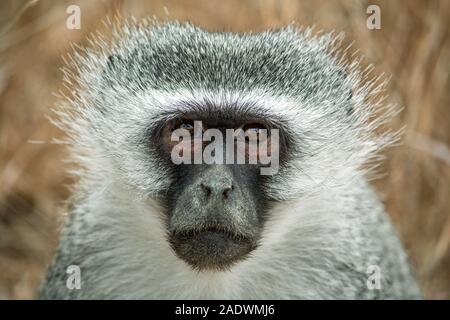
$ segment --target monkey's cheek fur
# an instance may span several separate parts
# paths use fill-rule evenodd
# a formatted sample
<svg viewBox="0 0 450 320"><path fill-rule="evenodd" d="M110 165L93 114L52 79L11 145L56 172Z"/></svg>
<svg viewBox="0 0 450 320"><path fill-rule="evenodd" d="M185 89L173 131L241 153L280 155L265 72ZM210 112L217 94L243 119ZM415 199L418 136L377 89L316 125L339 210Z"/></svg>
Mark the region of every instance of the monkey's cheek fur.
<svg viewBox="0 0 450 320"><path fill-rule="evenodd" d="M211 228L193 232L184 232L182 233L172 232L169 238L170 243L176 254L180 258L196 270L214 270L223 271L228 269L235 263L244 259L252 251L256 248L256 242L246 237L228 233L219 229Z"/></svg>

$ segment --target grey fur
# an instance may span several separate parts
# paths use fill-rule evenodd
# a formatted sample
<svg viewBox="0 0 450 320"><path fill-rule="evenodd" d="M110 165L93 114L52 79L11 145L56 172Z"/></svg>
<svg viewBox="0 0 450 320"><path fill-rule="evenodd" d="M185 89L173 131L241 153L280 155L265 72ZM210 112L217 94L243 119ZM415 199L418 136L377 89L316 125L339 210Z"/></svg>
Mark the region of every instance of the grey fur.
<svg viewBox="0 0 450 320"><path fill-rule="evenodd" d="M156 298L337 299L391 299L420 297L405 254L379 202L366 181L379 151L395 139L395 134L376 135L374 131L386 118L372 117L378 105L367 100L380 92L375 82L367 80L365 72L359 71L357 61L349 64L337 59L340 55L335 48L339 38L332 35L313 36L311 30L299 30L294 27L254 34L209 33L191 25L175 23L156 25L146 22L126 23L117 28L111 45L101 37L93 38L96 49L83 49L69 60L69 64L76 72L66 71L66 84L76 92L62 101L56 122L69 133L74 161L82 167L76 173L80 180L55 259L43 284L40 297L46 299L121 298L134 299ZM248 258L227 271L197 272L175 256L166 240L159 199L171 183L167 170L148 149L145 140L152 124L187 104L212 106L207 112L218 112L223 103L262 114L288 127L293 138L292 157L270 181L266 190L273 203L260 245ZM82 286L80 290L66 288L68 265L80 265ZM381 289L369 290L367 268L372 265L379 266L382 277Z"/></svg>

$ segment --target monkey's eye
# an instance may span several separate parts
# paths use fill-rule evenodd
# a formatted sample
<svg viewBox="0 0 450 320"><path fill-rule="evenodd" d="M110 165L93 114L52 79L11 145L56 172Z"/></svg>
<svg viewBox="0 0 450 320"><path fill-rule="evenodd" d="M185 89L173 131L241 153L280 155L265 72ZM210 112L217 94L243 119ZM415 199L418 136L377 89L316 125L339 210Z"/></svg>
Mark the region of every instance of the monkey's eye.
<svg viewBox="0 0 450 320"><path fill-rule="evenodd" d="M191 136L195 138L197 137L201 137L201 136L203 132L203 128L200 124L200 128L196 128L194 124L194 120L187 119L183 119L181 120L175 124L172 130L173 131L179 129L181 129L188 130Z"/></svg>
<svg viewBox="0 0 450 320"><path fill-rule="evenodd" d="M257 133L261 130L267 128L263 125L258 123L252 123L250 124L244 125L243 129L247 132L248 131L252 132Z"/></svg>
<svg viewBox="0 0 450 320"><path fill-rule="evenodd" d="M251 123L243 126L242 128L244 132L246 138L248 138L250 142L254 142L261 141L267 139L267 137L269 133L267 129L267 127L262 124L258 123Z"/></svg>
<svg viewBox="0 0 450 320"><path fill-rule="evenodd" d="M190 131L194 129L194 125L193 121L189 120L182 120L181 122L176 125L174 129L185 129Z"/></svg>

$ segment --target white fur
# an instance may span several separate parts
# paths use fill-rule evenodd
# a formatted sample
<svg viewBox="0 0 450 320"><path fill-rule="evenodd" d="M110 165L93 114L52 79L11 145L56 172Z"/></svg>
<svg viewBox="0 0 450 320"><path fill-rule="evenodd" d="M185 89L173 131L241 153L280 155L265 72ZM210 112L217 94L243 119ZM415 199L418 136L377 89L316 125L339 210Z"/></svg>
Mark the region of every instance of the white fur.
<svg viewBox="0 0 450 320"><path fill-rule="evenodd" d="M99 37L92 39L99 49L82 51L69 60L77 72L66 71L66 84L71 88L76 83L79 87L71 96L64 98L55 122L67 130L74 161L81 167L75 173L80 179L75 199L75 205L63 234L59 251L41 295L47 298L150 298L221 299L344 298L379 298L418 297L418 291L410 275L405 255L378 201L365 180L381 150L395 139L396 135L388 132L380 136L374 131L393 114L391 106L386 108L385 117L373 117L380 105L366 101L370 97L379 94L380 88L374 86L378 81L366 81L367 72L358 71L358 60L348 65L332 56L339 38L331 36L313 37L310 29L303 32L289 28L277 34L268 32L243 39L234 34L212 35L189 26L171 25L153 31L145 21L142 25L124 24L116 34L112 46ZM151 122L163 119L163 115L174 109L180 110L191 102L201 103L208 101L217 106L251 104L253 109L268 118L279 118L290 129L297 146L297 152L269 182L266 193L274 203L258 247L243 261L236 263L227 271L195 271L175 255L168 242L159 197L172 183L159 159L143 146L144 130ZM187 52L187 58L198 59L198 66L209 68L202 58L207 50L218 59L244 51L257 56L249 44L253 41L276 60L284 47L303 52L306 69L313 61L322 68L324 78L318 80L316 70L312 69L300 80L314 89L316 83L324 86L308 99L300 86L290 95L281 84L279 90L248 84L235 69L236 79L243 82L243 89L230 89L226 81L214 89L196 88L195 73L188 85L169 90L146 88L137 90L129 83L117 81L123 74L108 75L103 81L100 75L108 68L108 56L112 53L141 59L154 45L164 47L174 37L175 45L188 46L184 36L203 40L212 46L201 45ZM82 290L69 292L64 286L65 264L81 264ZM382 270L383 291L370 291L366 285L368 266L378 264ZM143 66L125 75L139 79ZM170 68L169 59L161 62L168 64L167 72L176 76L180 70ZM279 82L294 86L296 79L280 78ZM346 91L335 93L335 85ZM342 78L338 71L346 72L349 76ZM133 60L120 67L133 66ZM344 112L350 104L353 112ZM354 89L349 99L348 88ZM293 68L299 67L293 58ZM274 47L266 47L272 40ZM252 64L252 56L245 63Z"/></svg>

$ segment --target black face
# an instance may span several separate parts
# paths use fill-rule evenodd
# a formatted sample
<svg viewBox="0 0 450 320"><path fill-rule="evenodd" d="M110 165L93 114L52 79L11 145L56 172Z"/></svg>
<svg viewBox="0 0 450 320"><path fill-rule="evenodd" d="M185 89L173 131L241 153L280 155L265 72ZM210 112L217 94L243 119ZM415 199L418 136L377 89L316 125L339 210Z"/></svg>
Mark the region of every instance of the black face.
<svg viewBox="0 0 450 320"><path fill-rule="evenodd" d="M230 166L226 165L180 165L177 182L172 186L168 196L168 216L169 240L178 256L197 269L213 268L222 269L243 258L256 247L263 223L264 207L264 197L261 189L258 185L258 171L243 165Z"/></svg>
<svg viewBox="0 0 450 320"><path fill-rule="evenodd" d="M264 191L267 176L260 175L260 162L253 164L239 164L235 162L231 164L174 164L170 157L172 150L180 141L170 141L173 131L180 128L188 131L194 139L184 144L181 152L193 152L197 148L203 150L210 143L203 141L193 144L198 133L194 132L194 121L202 121L202 131L213 128L219 130L226 138L226 129L241 129L249 135L258 135L261 129L267 129L268 134L265 142L270 145L270 130L273 126L257 116L227 117L220 113L204 115L206 113L192 112L178 115L163 123L155 134L154 142L160 155L171 169L174 181L165 198L167 220L168 240L176 254L195 269L226 269L236 262L245 258L258 244L269 204ZM249 159L251 151L246 140L243 149L234 148L235 156L240 152L245 152L245 160ZM284 152L285 144L280 142L279 153ZM225 147L221 152L226 156Z"/></svg>

